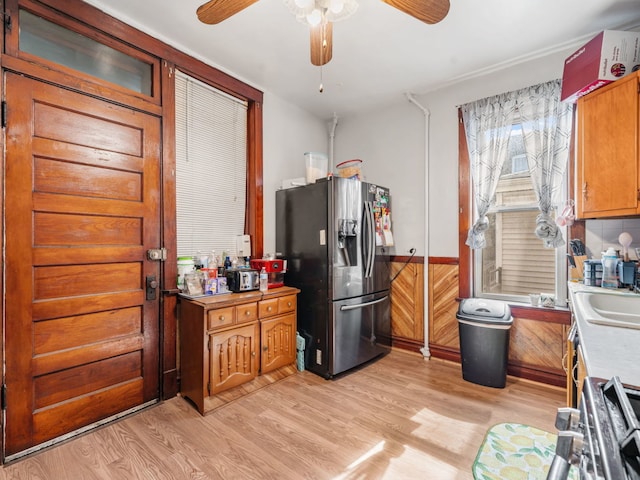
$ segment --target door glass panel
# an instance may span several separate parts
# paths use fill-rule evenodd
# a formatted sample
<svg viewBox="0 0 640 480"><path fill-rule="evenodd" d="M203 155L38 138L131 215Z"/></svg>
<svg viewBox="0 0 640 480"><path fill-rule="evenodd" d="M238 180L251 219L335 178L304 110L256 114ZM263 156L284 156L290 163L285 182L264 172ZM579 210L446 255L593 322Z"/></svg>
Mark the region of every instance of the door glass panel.
<svg viewBox="0 0 640 480"><path fill-rule="evenodd" d="M152 65L130 56L78 33L69 30L24 10L20 10L20 24L19 44L20 50L116 84L134 91L151 96L152 90Z"/></svg>

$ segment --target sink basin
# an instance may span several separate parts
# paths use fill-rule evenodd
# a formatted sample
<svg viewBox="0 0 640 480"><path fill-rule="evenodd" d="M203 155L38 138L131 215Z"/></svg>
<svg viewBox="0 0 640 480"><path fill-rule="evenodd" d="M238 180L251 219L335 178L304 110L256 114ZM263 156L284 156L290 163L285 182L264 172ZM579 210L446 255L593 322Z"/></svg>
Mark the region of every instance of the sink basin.
<svg viewBox="0 0 640 480"><path fill-rule="evenodd" d="M578 292L575 297L576 306L582 314L584 319L592 323L621 327L640 329L640 295L619 295L610 293Z"/></svg>

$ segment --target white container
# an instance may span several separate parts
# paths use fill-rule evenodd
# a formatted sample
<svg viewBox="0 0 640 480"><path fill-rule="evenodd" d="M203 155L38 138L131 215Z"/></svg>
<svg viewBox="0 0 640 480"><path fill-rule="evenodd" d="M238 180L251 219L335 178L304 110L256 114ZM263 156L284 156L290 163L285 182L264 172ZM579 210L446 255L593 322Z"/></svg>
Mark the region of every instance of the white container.
<svg viewBox="0 0 640 480"><path fill-rule="evenodd" d="M184 280L186 274L195 272L195 263L193 257L178 257L177 262L177 286L180 290L184 290L185 286Z"/></svg>
<svg viewBox="0 0 640 480"><path fill-rule="evenodd" d="M607 251L603 253L602 259L603 271L602 282L601 286L605 288L618 288L618 284L617 265L619 260L616 252L613 247L609 247Z"/></svg>
<svg viewBox="0 0 640 480"><path fill-rule="evenodd" d="M315 183L316 180L327 177L328 171L328 158L325 154L314 152L305 152L304 157L305 157L306 173L306 183L308 184Z"/></svg>

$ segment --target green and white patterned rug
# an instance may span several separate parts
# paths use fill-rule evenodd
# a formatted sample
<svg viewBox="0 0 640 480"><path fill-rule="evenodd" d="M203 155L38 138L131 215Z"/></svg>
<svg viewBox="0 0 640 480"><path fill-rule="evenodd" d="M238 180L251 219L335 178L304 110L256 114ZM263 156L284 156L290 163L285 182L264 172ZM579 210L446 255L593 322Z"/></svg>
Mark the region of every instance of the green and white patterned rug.
<svg viewBox="0 0 640 480"><path fill-rule="evenodd" d="M475 459L472 469L475 480L545 480L554 456L557 437L556 435L527 425L511 423L502 423L494 426L489 429ZM569 480L578 480L578 471L572 466L569 475Z"/></svg>

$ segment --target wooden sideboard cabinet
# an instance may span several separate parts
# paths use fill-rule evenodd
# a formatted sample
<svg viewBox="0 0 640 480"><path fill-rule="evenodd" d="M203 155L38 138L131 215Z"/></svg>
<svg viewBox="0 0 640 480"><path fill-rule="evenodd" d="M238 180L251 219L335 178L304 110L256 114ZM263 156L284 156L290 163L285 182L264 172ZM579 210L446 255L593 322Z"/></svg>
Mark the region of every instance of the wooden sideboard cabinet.
<svg viewBox="0 0 640 480"><path fill-rule="evenodd" d="M578 218L592 218L626 216L640 214L640 145L638 138L640 131L640 95L639 91L640 71L627 76L578 99L577 104L577 128L576 203Z"/></svg>
<svg viewBox="0 0 640 480"><path fill-rule="evenodd" d="M296 300L299 290L289 287L281 287L264 293L257 291L221 295L191 299L181 298L179 339L180 349L180 391L182 396L190 399L201 414L205 414L205 398L251 381L260 373L265 373L295 362L296 320Z"/></svg>

